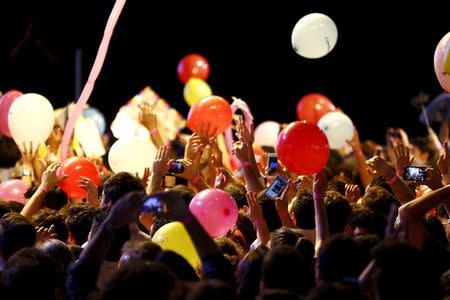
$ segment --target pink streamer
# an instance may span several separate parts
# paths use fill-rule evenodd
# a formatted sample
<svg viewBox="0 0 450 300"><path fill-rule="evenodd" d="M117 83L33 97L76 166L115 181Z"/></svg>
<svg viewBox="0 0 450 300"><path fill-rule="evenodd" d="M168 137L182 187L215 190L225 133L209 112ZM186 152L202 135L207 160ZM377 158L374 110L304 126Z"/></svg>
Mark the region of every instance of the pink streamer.
<svg viewBox="0 0 450 300"><path fill-rule="evenodd" d="M107 22L102 41L99 47L96 58L90 73L89 77L77 102L74 110L71 114L65 128L61 144L61 160L63 161L67 158L70 141L73 133L76 120L83 110L85 105L88 101L94 87L96 81L101 70L106 56L113 31L123 8L127 0L116 0L115 4Z"/></svg>

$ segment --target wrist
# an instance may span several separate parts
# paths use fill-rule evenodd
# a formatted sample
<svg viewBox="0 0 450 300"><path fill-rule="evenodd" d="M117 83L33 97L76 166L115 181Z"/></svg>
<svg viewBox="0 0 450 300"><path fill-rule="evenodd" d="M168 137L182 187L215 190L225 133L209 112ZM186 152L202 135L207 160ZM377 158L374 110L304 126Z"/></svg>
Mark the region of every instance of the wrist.
<svg viewBox="0 0 450 300"><path fill-rule="evenodd" d="M251 163L247 161L241 161L241 165L243 169L246 169L251 167Z"/></svg>
<svg viewBox="0 0 450 300"><path fill-rule="evenodd" d="M387 183L390 185L394 184L399 178L395 172L390 179L388 179L386 178Z"/></svg>
<svg viewBox="0 0 450 300"><path fill-rule="evenodd" d="M41 192L48 193L50 189L50 188L44 184L40 184L38 188L38 190L43 191Z"/></svg>
<svg viewBox="0 0 450 300"><path fill-rule="evenodd" d="M254 220L253 219L252 223L255 228L256 228L260 226L265 222L263 218L258 218Z"/></svg>
<svg viewBox="0 0 450 300"><path fill-rule="evenodd" d="M159 133L158 129L156 128L158 127L151 127L153 128L149 129L150 136L153 136Z"/></svg>
<svg viewBox="0 0 450 300"><path fill-rule="evenodd" d="M197 175L189 179L189 182L194 185L198 184L201 180L202 179L201 175L197 174Z"/></svg>

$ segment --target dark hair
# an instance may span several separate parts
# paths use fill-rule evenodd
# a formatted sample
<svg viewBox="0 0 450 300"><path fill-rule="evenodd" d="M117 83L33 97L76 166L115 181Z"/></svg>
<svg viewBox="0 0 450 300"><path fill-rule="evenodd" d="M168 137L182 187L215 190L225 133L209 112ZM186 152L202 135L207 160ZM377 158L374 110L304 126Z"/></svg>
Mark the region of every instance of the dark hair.
<svg viewBox="0 0 450 300"><path fill-rule="evenodd" d="M36 240L36 235L35 226L27 218L23 216L18 213L6 213L0 220L0 249L4 259L6 260L17 251L23 248L28 247L32 247Z"/></svg>
<svg viewBox="0 0 450 300"><path fill-rule="evenodd" d="M369 185L369 188L374 187L380 187L384 189L393 195L394 194L392 189L391 187L384 178L385 177L379 176L374 178L373 178Z"/></svg>
<svg viewBox="0 0 450 300"><path fill-rule="evenodd" d="M71 250L68 245L59 240L55 239L49 239L38 245L38 249L47 254L53 259L55 263L56 273L56 278L58 287L65 288L65 282L67 273L67 269L69 265L75 261L75 258Z"/></svg>
<svg viewBox="0 0 450 300"><path fill-rule="evenodd" d="M360 255L361 263L364 265L368 265L373 258L373 250L378 244L381 240L379 236L375 235L360 235L362 236L358 236L353 239L358 247Z"/></svg>
<svg viewBox="0 0 450 300"><path fill-rule="evenodd" d="M23 209L24 208L24 204L16 201L8 201L8 205L10 208L12 212L20 213Z"/></svg>
<svg viewBox="0 0 450 300"><path fill-rule="evenodd" d="M326 283L319 285L312 290L306 299L307 300L363 300L368 299L362 292L358 286L345 284L337 282L330 283Z"/></svg>
<svg viewBox="0 0 450 300"><path fill-rule="evenodd" d="M298 251L294 247L286 246L281 246L270 250L264 258L262 268L262 280L265 288L274 289L283 289L303 295L306 295L314 283L314 275L311 270L306 261Z"/></svg>
<svg viewBox="0 0 450 300"><path fill-rule="evenodd" d="M0 137L0 168L9 168L14 167L17 161L21 158L21 154L19 149L13 139L6 136L2 134Z"/></svg>
<svg viewBox="0 0 450 300"><path fill-rule="evenodd" d="M260 205L263 212L263 216L265 220L269 230L271 232L281 227L282 227L282 223L277 211L275 205L274 201L269 198L264 193L268 190L266 189L265 189L259 193L257 197L257 201L258 200Z"/></svg>
<svg viewBox="0 0 450 300"><path fill-rule="evenodd" d="M332 191L337 192L342 195L345 196L345 187L346 183L339 180L333 179L329 181L328 186L328 191Z"/></svg>
<svg viewBox="0 0 450 300"><path fill-rule="evenodd" d="M360 259L360 254L358 246L351 238L342 234L338 234L333 236L324 242L319 250L316 264L317 263L319 270L320 280L326 282L346 282L348 279L353 280L358 277L365 266Z"/></svg>
<svg viewBox="0 0 450 300"><path fill-rule="evenodd" d="M134 191L145 191L140 179L126 172L122 172L115 174L105 181L103 191L104 197L103 201L107 204L114 204L123 196L129 192Z"/></svg>
<svg viewBox="0 0 450 300"><path fill-rule="evenodd" d="M143 260L154 261L158 254L162 252L162 248L157 244L150 241L127 241L122 248L122 255L128 255L128 262L133 260Z"/></svg>
<svg viewBox="0 0 450 300"><path fill-rule="evenodd" d="M186 186L184 185L179 185L176 185L172 188L170 190L179 194L186 204L189 206L190 203L192 199L195 195L195 192Z"/></svg>
<svg viewBox="0 0 450 300"><path fill-rule="evenodd" d="M91 206L83 206L83 209L67 217L66 222L68 229L76 244L81 246L87 241L89 233L91 229L93 220L95 215L96 215L97 209Z"/></svg>
<svg viewBox="0 0 450 300"><path fill-rule="evenodd" d="M159 300L169 300L176 289L177 283L176 277L170 269L163 264L145 261L139 261L126 264L123 269L119 270L106 285L103 294L103 299L107 300L140 299L144 295L151 293L151 298Z"/></svg>
<svg viewBox="0 0 450 300"><path fill-rule="evenodd" d="M340 233L344 232L345 228L348 224L349 219L351 212L351 207L349 203L345 197L340 194L336 192L327 192L324 200L325 202L326 209L329 227L330 234Z"/></svg>
<svg viewBox="0 0 450 300"><path fill-rule="evenodd" d="M195 283L191 288L185 299L188 300L212 300L210 299L219 300L231 300L236 299L236 295L232 286L222 281L216 280L209 280L207 281L203 281Z"/></svg>
<svg viewBox="0 0 450 300"><path fill-rule="evenodd" d="M424 137L418 137L414 138L411 140L411 144L415 147L421 152L424 153L428 153L428 156L426 164L433 166L435 166L439 154L437 148L428 136Z"/></svg>
<svg viewBox="0 0 450 300"><path fill-rule="evenodd" d="M384 233L387 223L387 219L381 215L375 212L364 206L360 205L352 205L352 212L349 220L349 224L354 231L357 227L366 229L369 234L375 234L382 238L384 237Z"/></svg>
<svg viewBox="0 0 450 300"><path fill-rule="evenodd" d="M41 227L50 228L51 225L54 225L55 228L56 238L66 243L68 239L68 235L69 231L62 216L57 211L47 208L42 208L36 213L32 217L33 222L36 226Z"/></svg>
<svg viewBox="0 0 450 300"><path fill-rule="evenodd" d="M427 215L423 218L422 222L427 232L429 233L430 237L437 241L443 248L448 248L449 244L449 242L447 238L445 230L441 222L437 217L431 215Z"/></svg>
<svg viewBox="0 0 450 300"><path fill-rule="evenodd" d="M251 251L242 259L238 265L236 272L236 280L235 284L237 293L240 299L245 300L255 299L259 292L261 277L262 264L264 257L269 251L265 246L261 246Z"/></svg>
<svg viewBox="0 0 450 300"><path fill-rule="evenodd" d="M294 215L295 220L297 228L311 230L315 228L315 217L314 202L311 191L307 190L301 190L294 199L292 203L291 211Z"/></svg>
<svg viewBox="0 0 450 300"><path fill-rule="evenodd" d="M315 247L315 245L308 238L304 237L300 237L297 242L295 246L295 247L302 255L305 259L311 266L311 268L314 261Z"/></svg>
<svg viewBox="0 0 450 300"><path fill-rule="evenodd" d="M12 211L8 203L8 202L1 200L0 201L0 218L5 214L10 212Z"/></svg>
<svg viewBox="0 0 450 300"><path fill-rule="evenodd" d="M166 250L158 253L155 259L156 262L162 263L169 267L177 276L178 279L185 281L198 281L199 278L192 266L188 262L184 257L172 251Z"/></svg>
<svg viewBox="0 0 450 300"><path fill-rule="evenodd" d="M235 200L238 206L238 208L243 208L246 204L247 206L246 193L246 189L244 185L236 183L232 182L234 183L230 183L225 186L224 191L228 192Z"/></svg>
<svg viewBox="0 0 450 300"><path fill-rule="evenodd" d="M163 216L157 215L155 215L153 219L153 222L151 227L150 236L153 237L158 230L165 225L170 223L173 221Z"/></svg>
<svg viewBox="0 0 450 300"><path fill-rule="evenodd" d="M42 251L35 248L23 248L10 257L6 263L3 275L3 279L6 286L15 299L55 299L56 277L56 270L54 261L50 256Z"/></svg>
<svg viewBox="0 0 450 300"><path fill-rule="evenodd" d="M66 193L60 188L58 186L54 186L56 187L52 187L45 195L44 198L43 207L46 207L51 209L58 210L65 206L68 202L68 198ZM29 188L25 194L25 196L27 199L31 198L36 191L37 191L38 187L37 185L33 185L33 186Z"/></svg>
<svg viewBox="0 0 450 300"><path fill-rule="evenodd" d="M239 210L238 218L236 222L236 227L242 234L245 240L245 250L248 250L256 238L257 237L256 232L250 219L246 216L244 211L243 210Z"/></svg>
<svg viewBox="0 0 450 300"><path fill-rule="evenodd" d="M270 246L272 248L273 248L284 245L288 245L294 247L297 243L299 238L303 237L299 229L293 229L285 227L282 227L278 229L271 233Z"/></svg>
<svg viewBox="0 0 450 300"><path fill-rule="evenodd" d="M234 271L236 269L239 262L242 258L244 254L244 251L238 243L237 243L232 239L226 236L220 236L222 237L218 237L214 238L214 241L224 256L230 263Z"/></svg>
<svg viewBox="0 0 450 300"><path fill-rule="evenodd" d="M361 199L361 204L367 207L371 210L381 215L386 218L389 216L390 209L392 204L398 204L398 203L394 196L385 189L381 187L377 186L372 186L366 190L366 192Z"/></svg>

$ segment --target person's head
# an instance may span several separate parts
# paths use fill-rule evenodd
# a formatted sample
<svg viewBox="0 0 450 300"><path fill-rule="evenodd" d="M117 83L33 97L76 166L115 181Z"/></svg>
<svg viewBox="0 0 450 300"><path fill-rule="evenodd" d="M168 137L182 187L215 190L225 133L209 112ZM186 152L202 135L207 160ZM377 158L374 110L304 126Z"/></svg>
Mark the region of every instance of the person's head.
<svg viewBox="0 0 450 300"><path fill-rule="evenodd" d="M8 213L12 211L10 207L6 201L0 200L0 219L4 214Z"/></svg>
<svg viewBox="0 0 450 300"><path fill-rule="evenodd" d="M129 192L136 191L145 191L140 179L126 172L120 172L108 178L104 184L103 193L103 197L102 206L109 206L113 205L123 196Z"/></svg>
<svg viewBox="0 0 450 300"><path fill-rule="evenodd" d="M382 238L384 237L384 233L387 223L387 219L366 207L362 205L353 205L353 207L349 222L350 227L352 228L354 237L364 235L370 235L375 234Z"/></svg>
<svg viewBox="0 0 450 300"><path fill-rule="evenodd" d="M351 212L351 207L349 203L345 197L340 194L336 192L326 192L326 196L324 200L326 208L327 215L330 234L343 233L348 223Z"/></svg>
<svg viewBox="0 0 450 300"><path fill-rule="evenodd" d="M239 210L238 219L236 222L236 227L242 235L245 243L245 245L241 243L242 246L244 246L245 250L248 250L250 246L256 238L256 232L250 219L248 218L243 210Z"/></svg>
<svg viewBox="0 0 450 300"><path fill-rule="evenodd" d="M24 204L20 202L14 201L10 201L9 200L8 205L10 208L12 212L20 213L23 209L24 208Z"/></svg>
<svg viewBox="0 0 450 300"><path fill-rule="evenodd" d="M224 236L220 237L213 238L216 244L224 256L230 263L235 271L236 267L237 269L237 265L242 258L244 254L244 251L242 247L232 239L228 237Z"/></svg>
<svg viewBox="0 0 450 300"><path fill-rule="evenodd" d="M93 220L95 215L96 215L97 209L91 206L83 206L83 208L79 211L70 215L66 218L66 222L70 235L70 239L76 244L81 246L87 241L89 233L91 229Z"/></svg>
<svg viewBox="0 0 450 300"><path fill-rule="evenodd" d="M333 191L337 192L342 195L345 196L345 187L346 183L345 182L334 179L332 180L330 180L328 184L328 191Z"/></svg>
<svg viewBox="0 0 450 300"><path fill-rule="evenodd" d="M32 247L36 240L36 235L35 226L27 218L23 216L18 213L6 213L0 220L0 250L2 257L6 260L16 252L22 248L28 247Z"/></svg>
<svg viewBox="0 0 450 300"><path fill-rule="evenodd" d="M322 245L319 251L316 263L316 282L346 282L349 280L353 280L358 277L362 270L364 269L365 265L361 262L359 249L357 244L349 237L342 234L333 236L325 241Z"/></svg>
<svg viewBox="0 0 450 300"><path fill-rule="evenodd" d="M50 228L52 224L55 228L55 233L57 234L56 238L64 242L67 242L69 233L68 229L63 216L56 211L48 208L41 208L38 212L34 214L32 218L32 222L38 227Z"/></svg>
<svg viewBox="0 0 450 300"><path fill-rule="evenodd" d="M271 199L266 196L265 193L268 189L265 189L259 193L257 197L257 201L258 200L260 205L263 212L263 216L270 232L274 231L279 228L282 227L282 223L275 206L274 200Z"/></svg>
<svg viewBox="0 0 450 300"><path fill-rule="evenodd" d="M438 151L434 145L434 143L427 137L417 137L411 140L411 144L413 145L413 150L415 159L417 160L419 164L424 165L434 165L437 160L438 155Z"/></svg>
<svg viewBox="0 0 450 300"><path fill-rule="evenodd" d="M178 193L187 205L189 205L192 199L195 195L195 192L186 186L184 185L179 184L170 189L170 191L172 191Z"/></svg>
<svg viewBox="0 0 450 300"><path fill-rule="evenodd" d="M47 254L54 260L55 264L57 279L57 283L59 287L64 287L66 276L67 269L69 265L75 261L75 258L71 250L68 245L59 240L55 239L50 239L39 244L37 248L43 252Z"/></svg>
<svg viewBox="0 0 450 300"><path fill-rule="evenodd" d="M271 237L269 245L270 245L270 248L275 248L279 246L286 245L294 247L297 243L299 238L304 237L298 229L293 229L285 227L282 227L278 229L271 233Z"/></svg>
<svg viewBox="0 0 450 300"><path fill-rule="evenodd" d="M379 186L372 186L366 190L366 192L361 199L361 204L366 207L378 214L386 218L389 216L390 209L392 204L397 204L397 201L394 196L385 189Z"/></svg>
<svg viewBox="0 0 450 300"><path fill-rule="evenodd" d="M358 247L362 264L365 265L369 264L369 263L373 258L373 250L378 244L381 240L379 236L375 235L361 235L353 238Z"/></svg>
<svg viewBox="0 0 450 300"><path fill-rule="evenodd" d="M210 299L219 300L231 300L236 299L236 295L232 286L222 281L216 280L210 280L206 281L203 281L193 284L185 299L188 300L212 300Z"/></svg>
<svg viewBox="0 0 450 300"><path fill-rule="evenodd" d="M166 250L164 251L160 251L156 256L155 261L164 264L170 268L176 275L178 279L185 281L198 281L199 278L192 266L188 262L184 257L172 251Z"/></svg>
<svg viewBox="0 0 450 300"><path fill-rule="evenodd" d="M366 300L367 298L361 291L358 286L352 285L343 284L343 283L334 282L332 283L326 283L319 285L312 289L310 293L306 298L306 300Z"/></svg>
<svg viewBox="0 0 450 300"><path fill-rule="evenodd" d="M374 178L373 178L369 185L367 186L366 190L372 187L379 187L383 188L391 194L393 195L394 194L392 188L382 176L378 176Z"/></svg>
<svg viewBox="0 0 450 300"><path fill-rule="evenodd" d="M160 300L167 300L172 299L172 295L176 292L177 282L176 276L169 268L163 264L145 261L137 261L127 264L114 275L111 280L107 283L103 292L103 299L108 300L141 299L144 295L148 295L151 299Z"/></svg>
<svg viewBox="0 0 450 300"><path fill-rule="evenodd" d="M312 266L313 260L314 262L315 247L313 243L308 239L304 237L300 237L297 242L295 246L295 247L302 255L308 263Z"/></svg>
<svg viewBox="0 0 450 300"><path fill-rule="evenodd" d="M293 220L297 227L297 228L311 230L315 228L315 217L314 202L311 191L307 190L301 190L293 200L291 208L291 216Z"/></svg>
<svg viewBox="0 0 450 300"><path fill-rule="evenodd" d="M122 268L124 264L133 261L139 260L154 261L156 257L162 250L162 249L159 245L154 243L150 241L127 241L122 248L122 254L119 263L119 268Z"/></svg>
<svg viewBox="0 0 450 300"><path fill-rule="evenodd" d="M262 281L263 289L282 289L296 293L300 295L306 295L313 285L314 277L306 261L298 251L294 247L288 246L279 246L269 251L265 256L263 260L262 271Z"/></svg>
<svg viewBox="0 0 450 300"><path fill-rule="evenodd" d="M250 251L240 262L236 271L236 283L236 291L240 299L254 299L258 295L260 286L261 278L261 274L262 264L264 257L269 251L267 247L261 246L254 250Z"/></svg>
<svg viewBox="0 0 450 300"><path fill-rule="evenodd" d="M160 215L155 215L153 219L153 223L152 223L150 232L150 236L153 237L158 230L165 225L172 222L172 220Z"/></svg>
<svg viewBox="0 0 450 300"><path fill-rule="evenodd" d="M244 185L236 183L232 182L234 183L230 183L225 186L224 191L228 192L235 200L238 206L238 208L241 208L247 205L246 194L246 189Z"/></svg>
<svg viewBox="0 0 450 300"><path fill-rule="evenodd" d="M44 198L43 207L46 207L50 209L58 210L65 206L68 202L68 198L66 193L60 188L56 186L52 188L45 194ZM25 198L29 199L36 191L38 187L39 186L32 186L25 194Z"/></svg>
<svg viewBox="0 0 450 300"><path fill-rule="evenodd" d="M23 248L10 257L6 263L3 275L3 279L4 283L9 290L14 299L55 299L55 288L57 287L56 276L56 270L54 261L49 255L38 249L34 248Z"/></svg>

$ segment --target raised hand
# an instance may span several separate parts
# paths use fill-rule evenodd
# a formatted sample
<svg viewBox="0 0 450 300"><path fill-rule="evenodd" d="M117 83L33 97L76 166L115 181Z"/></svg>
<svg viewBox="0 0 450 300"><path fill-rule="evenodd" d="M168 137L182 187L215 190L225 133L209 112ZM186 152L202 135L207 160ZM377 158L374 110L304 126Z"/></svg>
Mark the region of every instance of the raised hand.
<svg viewBox="0 0 450 300"><path fill-rule="evenodd" d="M21 150L23 163L25 165L32 166L36 157L37 152L37 148L40 146L38 144L36 148L33 148L33 144L30 140L29 144L29 148L24 141L22 145L23 146Z"/></svg>
<svg viewBox="0 0 450 300"><path fill-rule="evenodd" d="M356 203L359 199L361 195L361 191L358 185L348 184L346 184L345 187L345 196L347 200L351 203Z"/></svg>
<svg viewBox="0 0 450 300"><path fill-rule="evenodd" d="M216 177L214 183L214 187L218 189L223 189L229 182L233 181L233 180L230 175L225 168L219 168L217 169L219 173Z"/></svg>
<svg viewBox="0 0 450 300"><path fill-rule="evenodd" d="M188 160L195 160L197 153L203 151L204 147L202 140L198 134L194 132L189 138L186 144L184 158Z"/></svg>
<svg viewBox="0 0 450 300"><path fill-rule="evenodd" d="M411 165L415 157L410 154L410 149L403 144L398 144L394 149L394 154L396 158L396 170L397 174L403 174L404 167L408 165Z"/></svg>
<svg viewBox="0 0 450 300"><path fill-rule="evenodd" d="M249 162L250 157L249 150L249 145L240 141L236 142L234 142L233 145L232 154L233 154L242 162Z"/></svg>
<svg viewBox="0 0 450 300"><path fill-rule="evenodd" d="M36 233L36 244L39 244L44 242L49 239L58 237L57 236L57 234L55 232L55 226L52 224L49 228L41 227L35 227Z"/></svg>
<svg viewBox="0 0 450 300"><path fill-rule="evenodd" d="M257 199L256 193L252 192L247 192L246 196L248 208L247 211L247 217L253 222L259 220L263 220L263 212L258 200Z"/></svg>
<svg viewBox="0 0 450 300"><path fill-rule="evenodd" d="M211 124L209 123L202 123L200 127L200 129L197 133L201 140L203 145L205 147L211 143L215 136L217 132L217 128L215 127L211 127Z"/></svg>
<svg viewBox="0 0 450 300"><path fill-rule="evenodd" d="M169 151L168 147L160 147L157 152L155 160L153 161L152 170L152 174L156 176L163 177L169 170L170 166L169 155Z"/></svg>
<svg viewBox="0 0 450 300"><path fill-rule="evenodd" d="M140 110L139 115L139 119L140 123L150 131L151 130L157 128L157 116L151 112L151 107L148 105L144 104L139 106Z"/></svg>
<svg viewBox="0 0 450 300"><path fill-rule="evenodd" d="M394 176L395 172L388 164L385 160L378 156L374 156L366 161L366 165L368 168L368 172L374 176L380 176L388 180L392 178Z"/></svg>
<svg viewBox="0 0 450 300"><path fill-rule="evenodd" d="M237 135L240 141L249 145L253 145L254 141L254 126L252 122L250 130L246 125L244 121L243 116L239 115L237 121L236 122L237 131Z"/></svg>
<svg viewBox="0 0 450 300"><path fill-rule="evenodd" d="M328 189L328 182L325 176L321 171L320 173L318 173L314 176L313 185L313 194L314 198L318 197L321 198L325 197L327 189Z"/></svg>
<svg viewBox="0 0 450 300"><path fill-rule="evenodd" d="M150 168L147 167L144 169L144 173L141 179L141 182L143 186L147 186L146 185L150 176Z"/></svg>
<svg viewBox="0 0 450 300"><path fill-rule="evenodd" d="M192 180L199 175L199 171L192 161L186 160L182 160L182 163L184 167L184 171L181 173L174 174L175 176L186 179L186 180L190 181Z"/></svg>
<svg viewBox="0 0 450 300"><path fill-rule="evenodd" d="M443 186L442 181L442 177L440 173L436 170L433 168L429 166L422 166L426 168L425 170L426 174L426 180L422 183L426 185L431 189L434 190L441 188Z"/></svg>
<svg viewBox="0 0 450 300"><path fill-rule="evenodd" d="M51 163L47 168L42 175L41 181L41 185L47 189L50 189L57 185L58 183L67 177L68 176L58 177L57 174L57 170L61 164L62 163Z"/></svg>
<svg viewBox="0 0 450 300"><path fill-rule="evenodd" d="M442 152L437 162L437 165L442 175L447 175L449 172L449 166L448 168L450 158L448 148L448 142L444 140Z"/></svg>
<svg viewBox="0 0 450 300"><path fill-rule="evenodd" d="M79 187L85 190L86 190L87 194L86 198L89 203L95 207L99 206L98 199L98 188L92 180L86 177L80 177L79 182L78 180Z"/></svg>

